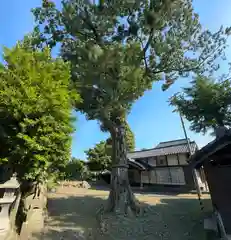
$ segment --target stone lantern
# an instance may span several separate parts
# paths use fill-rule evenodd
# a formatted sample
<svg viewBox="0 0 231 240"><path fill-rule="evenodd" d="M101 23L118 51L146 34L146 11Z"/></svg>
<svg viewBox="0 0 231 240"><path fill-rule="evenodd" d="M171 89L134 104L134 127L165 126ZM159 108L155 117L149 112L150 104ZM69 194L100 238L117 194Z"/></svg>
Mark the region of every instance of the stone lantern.
<svg viewBox="0 0 231 240"><path fill-rule="evenodd" d="M19 187L20 186L17 180L15 175L13 175L10 180L6 181L4 184L0 184L0 239L4 239L9 231L10 229L10 221L9 210L11 206L15 200L17 196L16 195L17 190Z"/></svg>

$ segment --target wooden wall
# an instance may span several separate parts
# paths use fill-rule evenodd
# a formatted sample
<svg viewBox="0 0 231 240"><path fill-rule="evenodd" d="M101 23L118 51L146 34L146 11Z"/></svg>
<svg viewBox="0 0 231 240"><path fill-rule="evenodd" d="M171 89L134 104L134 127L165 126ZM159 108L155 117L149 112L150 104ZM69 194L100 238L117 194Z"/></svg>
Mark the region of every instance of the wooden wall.
<svg viewBox="0 0 231 240"><path fill-rule="evenodd" d="M165 156L151 157L143 158L143 161L145 161L150 165L154 167L157 166L169 166L184 165L188 165L187 160L188 159L187 154L172 154L170 155Z"/></svg>
<svg viewBox="0 0 231 240"><path fill-rule="evenodd" d="M184 171L183 171L182 167L165 167L161 168L159 167L148 171L142 171L141 175L142 177L142 182L148 184L159 184L180 185L184 185L185 183Z"/></svg>
<svg viewBox="0 0 231 240"><path fill-rule="evenodd" d="M231 181L231 166L212 166L208 164L205 168L205 174L206 174L209 187L212 201L214 205L218 208L219 213L220 213L226 230L228 234L231 234Z"/></svg>
<svg viewBox="0 0 231 240"><path fill-rule="evenodd" d="M130 183L139 183L140 185L141 179L141 175L139 170L135 169L131 168L133 169L129 169L128 172Z"/></svg>
<svg viewBox="0 0 231 240"><path fill-rule="evenodd" d="M153 167L153 169L148 171L140 171L133 169L129 169L130 174L129 175L130 182L139 183L141 182L141 178L144 184L148 184L179 185L186 185L187 183L184 168L188 166L187 159L187 155L185 154L173 154L171 155L155 157L149 157L143 160ZM192 175L192 173L189 174Z"/></svg>

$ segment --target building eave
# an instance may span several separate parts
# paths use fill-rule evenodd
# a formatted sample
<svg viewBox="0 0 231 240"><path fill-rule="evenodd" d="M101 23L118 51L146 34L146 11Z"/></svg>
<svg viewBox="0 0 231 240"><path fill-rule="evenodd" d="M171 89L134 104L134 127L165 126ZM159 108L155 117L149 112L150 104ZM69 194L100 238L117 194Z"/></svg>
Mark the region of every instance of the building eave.
<svg viewBox="0 0 231 240"><path fill-rule="evenodd" d="M226 135L218 139L216 139L209 143L205 146L196 152L190 157L189 162L191 167L194 168L198 168L203 165L203 163L209 159L209 157L216 153L216 152L220 150L228 145L231 145L231 135Z"/></svg>
<svg viewBox="0 0 231 240"><path fill-rule="evenodd" d="M136 159L140 158L153 157L169 155L184 153L189 153L188 147L187 144L180 144L178 145L165 147L159 148L159 147L151 149L141 151L137 151L128 153L128 158ZM198 147L195 142L191 142L192 151L193 153L197 151L198 149Z"/></svg>
<svg viewBox="0 0 231 240"><path fill-rule="evenodd" d="M144 166L144 165L139 162L138 162L133 159L129 158L128 160L128 164L138 169L139 170L144 171L148 169Z"/></svg>

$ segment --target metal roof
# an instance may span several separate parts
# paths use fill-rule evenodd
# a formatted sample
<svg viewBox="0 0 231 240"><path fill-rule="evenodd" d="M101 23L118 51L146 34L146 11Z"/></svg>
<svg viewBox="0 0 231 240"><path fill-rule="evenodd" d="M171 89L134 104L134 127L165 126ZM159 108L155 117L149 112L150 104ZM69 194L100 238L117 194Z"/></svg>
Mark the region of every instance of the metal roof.
<svg viewBox="0 0 231 240"><path fill-rule="evenodd" d="M156 148L141 151L131 152L127 154L128 158L132 158L133 159L150 157L168 155L180 153L189 153L188 149L187 142L186 140L174 140L176 141L171 141L158 144ZM193 153L195 153L198 148L195 142L191 140L190 144L192 152Z"/></svg>

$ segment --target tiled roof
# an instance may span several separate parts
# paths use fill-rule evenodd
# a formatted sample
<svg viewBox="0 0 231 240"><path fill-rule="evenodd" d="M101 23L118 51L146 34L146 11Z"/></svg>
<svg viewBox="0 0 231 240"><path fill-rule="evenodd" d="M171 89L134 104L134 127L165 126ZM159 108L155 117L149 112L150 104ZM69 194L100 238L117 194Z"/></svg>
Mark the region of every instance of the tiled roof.
<svg viewBox="0 0 231 240"><path fill-rule="evenodd" d="M138 162L133 159L128 159L128 164L129 164L141 170L146 170L146 166L145 166L141 163Z"/></svg>
<svg viewBox="0 0 231 240"><path fill-rule="evenodd" d="M175 154L180 153L189 153L188 148L186 141L184 142L180 141L180 143L176 144L177 140L175 141L166 142L158 144L156 148L151 149L147 150L132 152L128 153L128 158L132 158L132 159L149 157L158 156ZM198 147L194 141L192 141L190 142L192 153L194 153L197 149Z"/></svg>
<svg viewBox="0 0 231 240"><path fill-rule="evenodd" d="M160 148L172 146L177 146L183 144L187 144L187 140L185 139L180 139L176 140L164 142L160 142L155 148ZM189 139L188 139L189 141L191 140Z"/></svg>

